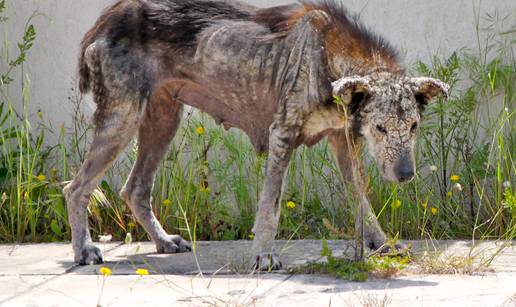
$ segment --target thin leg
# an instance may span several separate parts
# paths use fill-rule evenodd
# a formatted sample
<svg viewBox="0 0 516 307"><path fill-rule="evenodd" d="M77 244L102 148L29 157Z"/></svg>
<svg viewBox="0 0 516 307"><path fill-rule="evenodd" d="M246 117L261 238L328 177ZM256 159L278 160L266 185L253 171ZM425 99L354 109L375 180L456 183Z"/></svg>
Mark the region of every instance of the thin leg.
<svg viewBox="0 0 516 307"><path fill-rule="evenodd" d="M170 96L166 91L162 90L153 97L147 107L143 121L139 129L138 138L138 150L136 162L126 183L120 194L131 209L137 220L145 229L148 234L155 244L159 253L170 253L183 252L191 250L190 244L178 235L168 235L163 228L153 213L151 206L151 193L155 174L163 157L166 153L179 125L182 112L182 105L171 100Z"/></svg>
<svg viewBox="0 0 516 307"><path fill-rule="evenodd" d="M366 192L366 187L365 186L357 190L359 195L356 195L359 206L362 206L363 214L363 221L358 213L360 210L355 210L357 215L355 218L356 222L355 227L358 231L362 229L362 223L363 223L365 245L371 249L374 250L384 247L387 240L387 237L381 228L367 198ZM351 161L352 157L351 152L348 147L348 144L344 130L338 130L329 135L328 139L333 151L340 170L345 180L350 183L354 180ZM361 161L357 161L358 175L364 177L363 166ZM361 178L360 182L365 181ZM401 248L401 243L398 247Z"/></svg>
<svg viewBox="0 0 516 307"><path fill-rule="evenodd" d="M266 177L263 189L261 193L253 231L255 235L253 242L252 254L256 257L256 267L262 270L275 270L281 267L278 255L273 253L273 244L277 231L280 215L282 190L284 177L293 151L293 142L294 136L290 136L291 133L273 129L270 136L270 140L269 151L266 168Z"/></svg>
<svg viewBox="0 0 516 307"><path fill-rule="evenodd" d="M89 202L90 196L96 185L105 172L112 164L118 155L127 145L130 141L137 127L140 115L137 105L130 102L113 102L108 109L102 110L102 119L98 122L90 149L85 160L73 181L64 188L63 192L65 196L72 233L72 242L75 262L82 264L98 263L102 263L102 256L100 250L92 244L88 223L87 207Z"/></svg>

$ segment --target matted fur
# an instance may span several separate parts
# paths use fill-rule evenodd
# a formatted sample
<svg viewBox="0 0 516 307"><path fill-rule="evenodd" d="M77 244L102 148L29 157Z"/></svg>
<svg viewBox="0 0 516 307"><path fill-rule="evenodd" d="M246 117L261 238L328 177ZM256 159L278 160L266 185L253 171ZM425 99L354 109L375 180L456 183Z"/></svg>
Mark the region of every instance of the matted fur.
<svg viewBox="0 0 516 307"><path fill-rule="evenodd" d="M301 144L313 145L327 136L345 178L362 173L356 169L350 173L350 152L357 153L365 142L386 179L405 183L414 175L413 147L423 105L439 94L446 94L447 86L432 78L407 78L397 60L396 52L386 41L368 30L336 0L305 1L298 4L260 9L235 1L208 0L122 0L107 8L82 41L79 65L80 90L85 93L91 90L96 105L94 137L90 151L78 174L65 190L76 262L84 264L102 262L101 251L92 244L87 223L87 206L89 197L97 181L134 136L138 135L138 153L134 167L121 193L134 215L155 243L158 252L169 253L190 251L190 244L179 236L167 234L154 215L151 208L150 197L154 175L179 125L183 105L189 105L207 113L226 128L237 127L246 133L257 151L267 151L266 175L257 210L252 253L258 268L279 268L280 262L272 247L279 220L283 180L293 151ZM381 229L363 191L359 188L358 195L366 219L356 223L365 227L366 245L373 249L381 248L387 238ZM342 130L351 125L352 143ZM334 104L334 95L339 96L343 105Z"/></svg>

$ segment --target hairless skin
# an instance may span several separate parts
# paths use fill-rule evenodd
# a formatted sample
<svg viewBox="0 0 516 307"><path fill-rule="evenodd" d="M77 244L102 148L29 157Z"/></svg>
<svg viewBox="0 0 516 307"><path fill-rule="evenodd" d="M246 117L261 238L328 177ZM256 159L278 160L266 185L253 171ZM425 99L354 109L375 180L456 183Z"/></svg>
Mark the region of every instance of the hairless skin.
<svg viewBox="0 0 516 307"><path fill-rule="evenodd" d="M96 183L134 136L138 137L138 153L134 167L121 193L139 223L144 227L161 254L191 251L190 243L179 236L167 234L154 215L151 207L150 196L155 173L179 125L183 105L189 105L207 113L226 128L237 127L247 134L256 150L268 152L265 182L260 195L254 228L253 256L260 269L278 269L282 263L271 248L278 228L283 181L293 151L302 144L313 145L327 136L345 180L362 182L363 168L359 161L353 166L351 153L360 151L364 143L385 179L401 183L410 181L415 172L414 157L415 138L424 106L438 95L447 95L447 85L433 78L408 78L397 61L394 49L382 39L369 32L342 7L332 1L307 2L265 9L258 9L236 1L186 0L123 0L106 9L82 41L79 67L80 87L83 93L91 91L97 105L93 143L84 163L73 180L64 190L72 232L72 242L76 262L83 264L103 262L100 250L92 244L87 222L88 201ZM361 206L366 218L356 223L364 229L366 246L375 250L383 246L387 238L378 223L368 201L364 186L359 192L357 206ZM347 118L333 100L338 95L346 108ZM350 137L344 132L349 127Z"/></svg>

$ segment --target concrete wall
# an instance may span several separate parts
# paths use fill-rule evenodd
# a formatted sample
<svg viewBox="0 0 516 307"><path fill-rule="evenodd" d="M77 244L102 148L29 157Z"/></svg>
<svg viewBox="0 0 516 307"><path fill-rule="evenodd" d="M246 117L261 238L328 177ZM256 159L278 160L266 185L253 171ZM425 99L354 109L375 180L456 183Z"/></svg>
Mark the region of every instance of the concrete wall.
<svg viewBox="0 0 516 307"><path fill-rule="evenodd" d="M20 38L27 20L32 14L36 13L32 20L37 30L37 38L23 73L31 80L29 112L35 120L39 120L35 115L39 109L43 111L43 120L57 127L63 123L69 126L71 117L71 105L68 100L74 82L79 42L83 34L91 27L103 8L113 2L104 0L7 0L9 21L4 24L2 34L11 40L11 51L15 50L14 39ZM346 5L350 11L360 14L364 23L399 47L408 66L418 59L429 61L431 55L438 54L446 56L463 47L474 49L478 48L475 24L479 15L480 28L487 27L491 22L485 18L488 14L492 16L509 17L498 25L502 28L508 28L516 24L516 0L452 0L367 0L346 0ZM287 0L276 1L268 0L250 0L249 3L259 6L268 6L284 4L292 2ZM19 81L9 88L14 101L19 101ZM90 115L94 106L90 101L85 107L85 112Z"/></svg>

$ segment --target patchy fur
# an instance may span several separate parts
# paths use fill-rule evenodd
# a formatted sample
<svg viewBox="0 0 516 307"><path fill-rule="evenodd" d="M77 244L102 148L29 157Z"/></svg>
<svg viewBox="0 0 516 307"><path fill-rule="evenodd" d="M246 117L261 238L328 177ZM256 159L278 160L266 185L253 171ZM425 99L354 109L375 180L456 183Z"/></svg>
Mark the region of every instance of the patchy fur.
<svg viewBox="0 0 516 307"><path fill-rule="evenodd" d="M327 135L345 178L360 176L361 172L350 170L351 152L356 153L364 142L387 179L402 182L409 181L413 174L413 147L421 110L434 96L445 93L448 89L441 82L428 78L407 78L397 61L395 50L381 38L369 31L337 2L327 0L303 2L299 4L260 9L235 1L212 0L122 0L107 8L82 41L79 65L80 90L84 93L91 91L97 106L95 117L96 130L90 151L77 175L65 189L75 260L81 264L102 262L101 252L92 244L87 223L88 199L97 181L134 136L138 135L138 153L134 167L121 193L136 218L155 243L158 252L169 253L190 251L190 244L179 236L167 234L154 215L151 207L150 196L154 175L179 125L183 104L203 110L227 128L234 127L243 130L249 137L256 150L268 152L264 186L261 193L253 231L255 235L252 252L259 268L280 268L279 258L273 253L272 244L278 227L283 181L293 151L301 144L313 145ZM359 189L360 205L368 218L365 225L366 244L373 249L381 247L387 239L375 218L363 190ZM351 127L354 148L349 148L350 141L342 130L346 125ZM345 106L333 103L333 95L339 95ZM341 107L347 108L345 117Z"/></svg>

